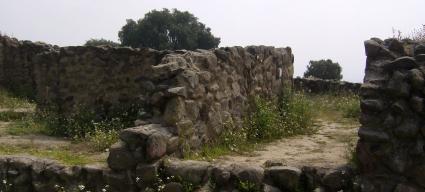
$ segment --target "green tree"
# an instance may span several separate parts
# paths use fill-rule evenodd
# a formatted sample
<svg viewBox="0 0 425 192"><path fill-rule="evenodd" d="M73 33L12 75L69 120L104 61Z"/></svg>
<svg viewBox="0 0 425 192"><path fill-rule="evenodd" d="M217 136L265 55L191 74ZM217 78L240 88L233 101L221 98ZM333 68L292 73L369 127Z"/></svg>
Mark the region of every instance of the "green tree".
<svg viewBox="0 0 425 192"><path fill-rule="evenodd" d="M119 38L122 45L134 47L148 47L161 50L166 49L174 50L179 49L185 49L192 50L200 48L201 49L205 49L216 48L220 42L220 38L214 37L211 32L211 29L207 27L202 23L192 14L186 11L183 12L176 9L171 10L166 9L161 10L163 11L153 10L145 15L145 17L136 21L129 19L119 32Z"/></svg>
<svg viewBox="0 0 425 192"><path fill-rule="evenodd" d="M87 40L85 44L83 45L88 46L106 46L117 47L122 46L119 43L111 41L112 40L107 40L102 38L100 39L93 39Z"/></svg>
<svg viewBox="0 0 425 192"><path fill-rule="evenodd" d="M328 59L327 60L311 61L310 61L306 71L304 74L304 77L314 77L322 79L340 80L342 79L342 75L341 73L342 69L340 65L338 63L334 63L332 60Z"/></svg>

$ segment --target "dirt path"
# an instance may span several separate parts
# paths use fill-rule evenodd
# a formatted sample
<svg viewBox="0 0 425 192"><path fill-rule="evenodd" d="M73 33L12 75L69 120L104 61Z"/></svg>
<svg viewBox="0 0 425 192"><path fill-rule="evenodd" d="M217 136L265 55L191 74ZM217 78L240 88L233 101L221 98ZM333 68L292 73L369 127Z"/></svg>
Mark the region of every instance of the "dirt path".
<svg viewBox="0 0 425 192"><path fill-rule="evenodd" d="M11 126L12 122L8 122L0 121L0 144L11 145L27 145L43 149L48 149L62 147L70 145L70 141L66 139L36 134L20 135L10 135L7 130L9 126ZM12 111L16 113L33 113L34 109L21 108L15 109L10 109L0 108L0 112Z"/></svg>
<svg viewBox="0 0 425 192"><path fill-rule="evenodd" d="M332 122L321 120L317 120L318 131L311 135L305 135L282 139L262 147L263 148L246 155L230 156L224 156L214 161L214 163L227 165L235 163L238 164L244 164L262 166L267 160L271 160L284 163L284 165L298 167L307 166L317 166L325 168L334 168L340 165L347 163L347 156L349 148L349 143L355 141L357 134L358 124L353 122Z"/></svg>

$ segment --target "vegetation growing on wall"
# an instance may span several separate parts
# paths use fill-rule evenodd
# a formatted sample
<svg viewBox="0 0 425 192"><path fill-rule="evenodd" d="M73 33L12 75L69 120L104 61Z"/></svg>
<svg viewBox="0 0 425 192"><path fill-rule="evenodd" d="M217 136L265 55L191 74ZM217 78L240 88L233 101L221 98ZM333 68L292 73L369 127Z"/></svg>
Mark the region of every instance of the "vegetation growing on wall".
<svg viewBox="0 0 425 192"><path fill-rule="evenodd" d="M122 46L118 43L110 40L102 39L104 38L96 39L92 38L94 39L87 40L85 44L83 45L88 46L106 46L117 47Z"/></svg>

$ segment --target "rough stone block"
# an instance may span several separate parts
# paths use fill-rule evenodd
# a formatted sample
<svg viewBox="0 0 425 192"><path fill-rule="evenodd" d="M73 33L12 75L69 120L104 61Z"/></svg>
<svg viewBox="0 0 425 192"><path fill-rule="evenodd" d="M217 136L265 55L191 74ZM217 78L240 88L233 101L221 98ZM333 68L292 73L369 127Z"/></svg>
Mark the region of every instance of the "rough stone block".
<svg viewBox="0 0 425 192"><path fill-rule="evenodd" d="M275 186L276 186L283 191L297 191L300 186L300 178L302 171L297 168L293 167L279 166L274 166L276 167L271 167L266 169L265 172L265 178Z"/></svg>

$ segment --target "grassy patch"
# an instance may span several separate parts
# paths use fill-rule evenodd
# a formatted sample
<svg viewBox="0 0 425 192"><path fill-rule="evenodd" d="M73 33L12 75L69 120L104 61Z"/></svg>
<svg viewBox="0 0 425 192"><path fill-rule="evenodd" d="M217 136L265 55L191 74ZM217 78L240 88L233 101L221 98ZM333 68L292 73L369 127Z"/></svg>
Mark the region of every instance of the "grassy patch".
<svg viewBox="0 0 425 192"><path fill-rule="evenodd" d="M69 149L48 149L50 150L45 149L31 148L33 147L22 145L17 146L7 145L0 145L0 155L30 155L38 157L49 158L55 160L56 160L67 165L82 165L96 162L96 160L90 159L88 154L71 152Z"/></svg>
<svg viewBox="0 0 425 192"><path fill-rule="evenodd" d="M98 129L97 129L87 137L87 139L90 143L92 147L98 151L104 151L104 150L109 148L112 144L116 143L119 139L119 135L118 131L114 130L105 130L105 131Z"/></svg>
<svg viewBox="0 0 425 192"><path fill-rule="evenodd" d="M50 133L45 122L39 119L33 114L29 115L27 115L20 119L14 121L9 125L7 126L6 130L5 130L7 134L12 135L18 135L39 134L44 134L49 135Z"/></svg>
<svg viewBox="0 0 425 192"><path fill-rule="evenodd" d="M29 100L28 99L16 97L14 96L10 93L2 88L0 88L0 108L5 109L10 109L29 108L34 108L35 106L35 104Z"/></svg>
<svg viewBox="0 0 425 192"><path fill-rule="evenodd" d="M359 96L354 94L342 93L330 93L326 94L319 94L315 95L311 94L306 96L312 101L313 105L312 107L315 109L317 117L322 118L326 120L336 121L341 119L342 117L346 118L350 118L355 120L359 117L360 113L360 105Z"/></svg>
<svg viewBox="0 0 425 192"><path fill-rule="evenodd" d="M217 157L234 153L245 153L256 149L263 144L268 143L281 138L302 134L308 134L314 132L313 126L313 114L310 101L303 95L291 93L287 93L285 96L275 100L265 100L257 97L252 99L247 115L242 126L237 126L232 122L227 122L223 127L223 132L214 140L202 146L199 150L195 151L187 150L184 155L186 159L192 159L213 160Z"/></svg>
<svg viewBox="0 0 425 192"><path fill-rule="evenodd" d="M24 118L29 115L27 112L17 112L9 110L5 111L0 111L0 121L4 121L7 122L19 120Z"/></svg>

